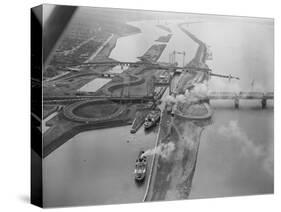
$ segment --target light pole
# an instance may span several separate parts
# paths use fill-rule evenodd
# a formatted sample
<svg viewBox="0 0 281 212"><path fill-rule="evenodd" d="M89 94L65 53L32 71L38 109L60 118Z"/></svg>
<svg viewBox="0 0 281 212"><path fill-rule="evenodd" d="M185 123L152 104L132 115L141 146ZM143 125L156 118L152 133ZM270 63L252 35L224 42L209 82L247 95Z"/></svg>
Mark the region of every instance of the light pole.
<svg viewBox="0 0 281 212"><path fill-rule="evenodd" d="M186 52L184 50L183 52L183 66L184 68L185 58Z"/></svg>

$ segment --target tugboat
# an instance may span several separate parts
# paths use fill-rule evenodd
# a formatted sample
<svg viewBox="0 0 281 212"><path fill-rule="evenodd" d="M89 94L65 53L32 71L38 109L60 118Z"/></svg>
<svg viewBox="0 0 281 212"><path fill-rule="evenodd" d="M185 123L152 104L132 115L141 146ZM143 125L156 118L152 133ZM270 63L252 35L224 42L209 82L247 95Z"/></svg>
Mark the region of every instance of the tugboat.
<svg viewBox="0 0 281 212"><path fill-rule="evenodd" d="M140 152L136 161L135 170L134 169L135 180L138 182L143 182L145 178L146 174L147 166L147 158L148 157L144 156L143 157L144 151L140 151Z"/></svg>
<svg viewBox="0 0 281 212"><path fill-rule="evenodd" d="M159 123L161 112L161 111L158 107L158 109L153 110L149 113L145 119L144 128L147 129L148 129L156 125L157 123L158 121Z"/></svg>

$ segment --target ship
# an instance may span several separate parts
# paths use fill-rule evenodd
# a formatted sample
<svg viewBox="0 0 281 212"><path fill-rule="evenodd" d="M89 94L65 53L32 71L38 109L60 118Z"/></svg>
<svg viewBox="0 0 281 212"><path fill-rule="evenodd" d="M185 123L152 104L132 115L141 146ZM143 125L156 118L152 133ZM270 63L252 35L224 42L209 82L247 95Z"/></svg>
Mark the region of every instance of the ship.
<svg viewBox="0 0 281 212"><path fill-rule="evenodd" d="M136 158L136 163L134 172L135 180L138 182L143 182L145 178L147 169L147 158L148 157L144 156L143 157L144 151L140 151L140 152L137 159Z"/></svg>
<svg viewBox="0 0 281 212"><path fill-rule="evenodd" d="M145 129L148 129L154 126L159 122L161 113L161 111L159 108L151 111L150 111L148 115L146 116L144 126Z"/></svg>

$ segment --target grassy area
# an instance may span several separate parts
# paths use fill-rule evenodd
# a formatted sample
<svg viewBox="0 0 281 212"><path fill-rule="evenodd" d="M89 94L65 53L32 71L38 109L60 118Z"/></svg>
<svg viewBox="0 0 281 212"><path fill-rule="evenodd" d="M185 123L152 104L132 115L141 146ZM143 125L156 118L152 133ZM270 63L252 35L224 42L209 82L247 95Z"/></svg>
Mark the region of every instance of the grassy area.
<svg viewBox="0 0 281 212"><path fill-rule="evenodd" d="M43 119L44 119L50 115L57 110L57 106L55 105L44 105L43 108Z"/></svg>
<svg viewBox="0 0 281 212"><path fill-rule="evenodd" d="M108 57L116 45L117 39L121 36L115 35L114 34L112 38L104 47L94 59L93 61L113 61L113 59L109 58Z"/></svg>
<svg viewBox="0 0 281 212"><path fill-rule="evenodd" d="M111 67L109 66L99 66L94 69L85 69L85 71L82 71L78 73L73 72L57 80L48 82L43 82L43 97L52 96L54 96L75 95L77 92L77 90L89 82L98 77L98 75L96 74L106 71Z"/></svg>
<svg viewBox="0 0 281 212"><path fill-rule="evenodd" d="M104 117L114 113L118 110L119 106L120 105L112 103L108 102L110 103L96 104L86 104L79 107L74 110L73 113L76 115L84 117L97 118Z"/></svg>
<svg viewBox="0 0 281 212"><path fill-rule="evenodd" d="M84 131L98 129L114 127L126 125L131 124L134 118L137 109L137 105L135 104L133 105L127 105L127 109L121 114L117 117L111 120L93 123L85 123L75 122L68 119L64 116L62 110L59 114L49 121L50 129L44 133L43 138L44 157L45 157L64 143L77 134Z"/></svg>
<svg viewBox="0 0 281 212"><path fill-rule="evenodd" d="M148 62L156 62L159 58L164 50L166 46L166 44L155 44L153 45L147 50L143 56L142 56L138 58L145 62L147 61Z"/></svg>

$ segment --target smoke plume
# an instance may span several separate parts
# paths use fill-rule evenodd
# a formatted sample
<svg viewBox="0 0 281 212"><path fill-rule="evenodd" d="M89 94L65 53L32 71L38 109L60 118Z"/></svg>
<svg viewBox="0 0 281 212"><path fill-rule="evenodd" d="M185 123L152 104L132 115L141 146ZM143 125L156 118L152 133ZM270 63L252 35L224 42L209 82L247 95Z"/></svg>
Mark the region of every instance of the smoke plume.
<svg viewBox="0 0 281 212"><path fill-rule="evenodd" d="M171 142L164 144L162 143L155 148L147 150L142 156L148 156L156 154L160 156L164 159L169 160L173 151L175 150L175 144L172 142Z"/></svg>
<svg viewBox="0 0 281 212"><path fill-rule="evenodd" d="M241 149L241 151L245 156L249 155L253 155L254 156L258 159L262 159L262 163L263 167L268 173L272 175L273 173L273 146L269 146L268 150L265 149L261 144L257 144L247 136L247 134L239 127L238 122L237 120L232 120L225 126L223 126L219 127L218 132L221 136L224 136L225 140L229 140L234 141L238 143Z"/></svg>
<svg viewBox="0 0 281 212"><path fill-rule="evenodd" d="M195 82L194 87L190 92L191 93L194 95L198 96L199 97L203 97L207 95L208 93L208 83L209 82L205 81L202 83L196 83Z"/></svg>
<svg viewBox="0 0 281 212"><path fill-rule="evenodd" d="M209 85L210 91L221 92L235 92L237 93L241 91L241 89L237 81L235 80L230 81L226 80L218 79L213 79L209 81Z"/></svg>
<svg viewBox="0 0 281 212"><path fill-rule="evenodd" d="M235 141L239 143L242 149L242 152L245 154L250 153L250 152L257 156L263 155L262 154L263 152L261 146L255 145L254 143L247 135L238 125L238 121L236 120L232 120L225 126L221 126L218 130L219 134L230 137L234 138Z"/></svg>
<svg viewBox="0 0 281 212"><path fill-rule="evenodd" d="M174 104L187 102L188 103L192 103L197 102L202 98L206 97L208 94L208 90L207 81L202 82L204 83L194 83L194 87L191 90L187 89L186 88L185 94L180 94L168 95L164 100L166 104Z"/></svg>

